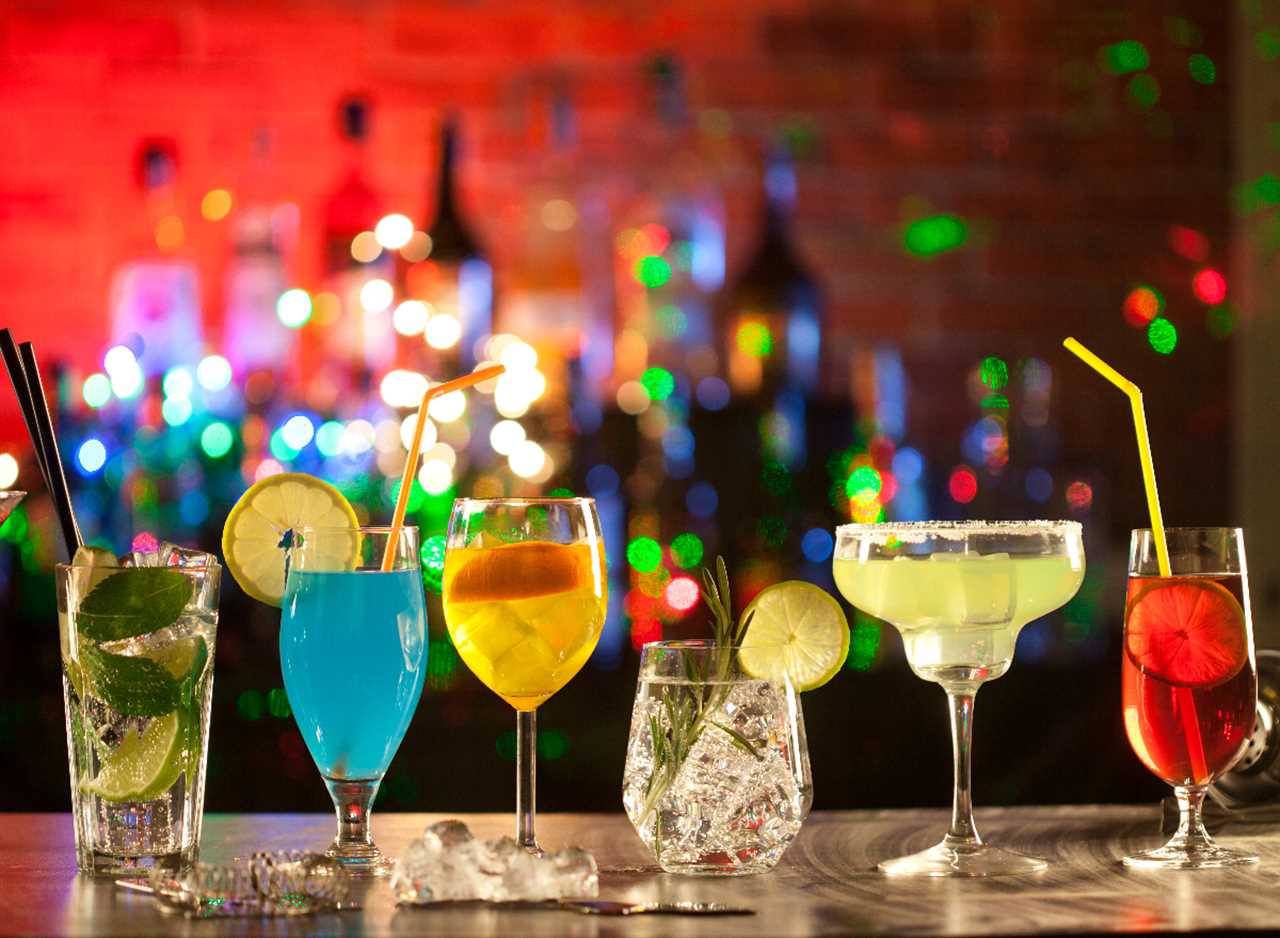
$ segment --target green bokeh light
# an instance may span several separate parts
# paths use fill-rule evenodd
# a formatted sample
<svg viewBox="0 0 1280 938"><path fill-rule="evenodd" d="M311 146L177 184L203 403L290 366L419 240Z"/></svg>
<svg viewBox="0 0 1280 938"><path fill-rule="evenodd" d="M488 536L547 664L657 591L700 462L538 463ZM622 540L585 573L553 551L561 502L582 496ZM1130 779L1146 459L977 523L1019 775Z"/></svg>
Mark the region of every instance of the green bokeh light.
<svg viewBox="0 0 1280 938"><path fill-rule="evenodd" d="M916 220L908 225L904 233L903 246L908 253L920 257L930 257L956 249L964 245L968 237L968 228L966 222L957 216L949 214L941 214Z"/></svg>
<svg viewBox="0 0 1280 938"><path fill-rule="evenodd" d="M1147 339L1152 348L1159 354L1168 355L1172 353L1178 344L1178 334L1175 326L1169 320L1162 317L1158 317L1149 324L1147 331Z"/></svg>
<svg viewBox="0 0 1280 938"><path fill-rule="evenodd" d="M538 755L545 760L554 761L563 757L569 750L569 740L567 735L564 731L557 729L550 729L539 732L537 739Z"/></svg>
<svg viewBox="0 0 1280 938"><path fill-rule="evenodd" d="M641 573L651 573L659 567L662 561L662 548L654 538L641 536L634 539L627 545L626 554L628 562L635 570Z"/></svg>
<svg viewBox="0 0 1280 938"><path fill-rule="evenodd" d="M983 385L993 391L999 391L1008 384L1009 372L1007 364L1003 359L997 356L988 356L982 360L980 368L980 378Z"/></svg>
<svg viewBox="0 0 1280 938"><path fill-rule="evenodd" d="M1161 93L1159 83L1155 77L1146 73L1133 75L1127 86L1127 93L1130 100L1134 105L1142 109L1150 109L1159 101Z"/></svg>
<svg viewBox="0 0 1280 938"><path fill-rule="evenodd" d="M200 439L200 445L205 454L211 458L221 458L229 453L235 440L231 429L226 423L219 421L214 421L203 429Z"/></svg>
<svg viewBox="0 0 1280 938"><path fill-rule="evenodd" d="M873 466L863 465L854 470L849 476L845 486L846 495L851 498L869 500L880 493L882 486L882 479L880 474Z"/></svg>
<svg viewBox="0 0 1280 938"><path fill-rule="evenodd" d="M1099 52L1099 62L1102 68L1111 74L1120 75L1141 71L1150 65L1150 58L1144 43L1134 39L1129 39L1105 46Z"/></svg>
<svg viewBox="0 0 1280 938"><path fill-rule="evenodd" d="M279 719L288 719L292 714L286 691L282 688L272 688L267 695L267 708L271 715Z"/></svg>
<svg viewBox="0 0 1280 938"><path fill-rule="evenodd" d="M237 700L237 709L242 718L252 721L259 720L265 713L265 703L261 692L250 689L239 693Z"/></svg>
<svg viewBox="0 0 1280 938"><path fill-rule="evenodd" d="M1188 70L1193 80L1200 84L1207 85L1213 84L1216 79L1216 67L1214 61L1208 56L1202 53L1194 53L1188 59Z"/></svg>
<svg viewBox="0 0 1280 938"><path fill-rule="evenodd" d="M695 534L691 532L685 532L676 536L671 543L671 552L678 566L685 569L690 569L701 563L704 555L704 546L702 540Z"/></svg>
<svg viewBox="0 0 1280 938"><path fill-rule="evenodd" d="M672 272L670 264L663 258L657 255L650 255L638 259L636 263L634 273L637 280L647 288L656 288L665 285L670 279Z"/></svg>
<svg viewBox="0 0 1280 938"><path fill-rule="evenodd" d="M1270 62L1280 58L1280 28L1274 27L1258 31L1254 37L1254 46L1259 56L1265 61Z"/></svg>
<svg viewBox="0 0 1280 938"><path fill-rule="evenodd" d="M1219 339L1224 339L1230 336L1235 330L1236 318L1234 307L1229 303L1222 303L1209 307L1206 313L1206 328L1212 337Z"/></svg>
<svg viewBox="0 0 1280 938"><path fill-rule="evenodd" d="M857 611L851 631L849 651L846 661L846 668L856 671L869 671L874 665L878 657L881 642L882 626L878 621Z"/></svg>
<svg viewBox="0 0 1280 938"><path fill-rule="evenodd" d="M664 368L657 366L653 366L646 369L641 376L640 381L652 401L663 401L670 397L675 389L675 379L671 372Z"/></svg>
<svg viewBox="0 0 1280 938"><path fill-rule="evenodd" d="M441 592L445 558L445 535L434 535L425 539L420 548L420 560L424 583L430 591L437 594Z"/></svg>

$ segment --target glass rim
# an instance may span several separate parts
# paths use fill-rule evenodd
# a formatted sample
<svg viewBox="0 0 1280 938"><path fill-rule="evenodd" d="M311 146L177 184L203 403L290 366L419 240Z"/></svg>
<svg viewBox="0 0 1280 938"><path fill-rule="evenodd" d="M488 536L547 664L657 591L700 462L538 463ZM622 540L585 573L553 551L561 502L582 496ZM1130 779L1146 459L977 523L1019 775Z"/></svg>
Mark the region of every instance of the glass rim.
<svg viewBox="0 0 1280 938"><path fill-rule="evenodd" d="M363 534L377 534L381 533L390 534L396 529L393 525L387 524L385 525L360 525L353 529L336 525L316 526L299 526L290 530L301 532L341 532L345 533L355 530ZM418 525L405 524L400 526L400 531L418 531Z"/></svg>
<svg viewBox="0 0 1280 938"><path fill-rule="evenodd" d="M87 565L78 565L71 562L59 562L54 565L54 569L58 572L82 569L109 569L122 570L145 569L157 569L196 573L223 570L223 564L219 563L215 555L209 555L214 558L211 564L197 565L189 564L185 565L143 566L118 566L113 568L101 567L91 567Z"/></svg>
<svg viewBox="0 0 1280 938"><path fill-rule="evenodd" d="M545 505L594 504L596 498L589 496L539 497L508 497L480 498L466 496L454 498L454 509L463 504L529 506Z"/></svg>
<svg viewBox="0 0 1280 938"><path fill-rule="evenodd" d="M1170 532L1186 533L1207 532L1228 532L1242 535L1244 531L1243 527L1237 526L1212 526L1194 525L1192 526L1166 526L1162 528L1166 535ZM1154 530L1150 527L1131 528L1131 535L1149 534Z"/></svg>
<svg viewBox="0 0 1280 938"><path fill-rule="evenodd" d="M713 639L680 639L676 640L661 640L644 643L641 647L642 651L650 649L676 651L712 651L728 649L736 651L751 648L765 648L782 647L784 643L773 642L744 644L740 642L725 644L718 643ZM820 647L836 647L834 643Z"/></svg>
<svg viewBox="0 0 1280 938"><path fill-rule="evenodd" d="M876 534L883 535L901 531L917 536L935 531L958 533L1040 533L1060 531L1082 531L1082 523L1074 520L1041 520L955 521L916 521L853 523L838 525L835 530L837 535Z"/></svg>
<svg viewBox="0 0 1280 938"><path fill-rule="evenodd" d="M12 489L0 490L0 499L5 499L16 496L25 496L30 493L24 490Z"/></svg>

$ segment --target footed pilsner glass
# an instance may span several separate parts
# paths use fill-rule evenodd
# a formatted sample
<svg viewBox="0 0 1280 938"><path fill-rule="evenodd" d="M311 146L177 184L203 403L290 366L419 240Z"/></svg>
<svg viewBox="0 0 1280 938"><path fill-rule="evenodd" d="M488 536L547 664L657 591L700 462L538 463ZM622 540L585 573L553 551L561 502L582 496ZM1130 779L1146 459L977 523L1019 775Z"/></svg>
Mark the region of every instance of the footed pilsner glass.
<svg viewBox="0 0 1280 938"><path fill-rule="evenodd" d="M803 718L798 692L788 683L764 680L745 674L737 663L737 648L705 640L648 643L643 649L624 772L623 799L627 816L664 871L700 875L745 875L771 870L794 840L812 804L813 792Z"/></svg>

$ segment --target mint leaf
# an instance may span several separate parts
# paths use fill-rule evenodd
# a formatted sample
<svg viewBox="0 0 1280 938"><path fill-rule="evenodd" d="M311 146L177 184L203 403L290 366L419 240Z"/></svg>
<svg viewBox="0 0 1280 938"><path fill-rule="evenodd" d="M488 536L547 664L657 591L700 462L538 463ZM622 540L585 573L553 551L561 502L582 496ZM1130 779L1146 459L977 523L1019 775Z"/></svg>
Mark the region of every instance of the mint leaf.
<svg viewBox="0 0 1280 938"><path fill-rule="evenodd" d="M181 698L180 685L161 664L148 658L110 654L87 644L81 644L80 657L92 694L122 715L152 717L168 714L177 708Z"/></svg>
<svg viewBox="0 0 1280 938"><path fill-rule="evenodd" d="M122 570L100 581L85 597L75 615L78 630L84 636L95 641L112 641L144 635L174 624L191 598L194 584L179 571L157 568L131 568Z"/></svg>

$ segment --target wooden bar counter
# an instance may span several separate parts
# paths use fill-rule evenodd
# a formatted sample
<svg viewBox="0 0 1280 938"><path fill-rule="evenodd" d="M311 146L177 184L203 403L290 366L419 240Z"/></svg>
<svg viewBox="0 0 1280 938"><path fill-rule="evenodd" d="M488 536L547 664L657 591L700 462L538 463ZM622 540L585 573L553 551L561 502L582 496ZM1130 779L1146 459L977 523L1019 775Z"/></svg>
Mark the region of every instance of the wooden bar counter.
<svg viewBox="0 0 1280 938"><path fill-rule="evenodd" d="M929 846L942 835L948 814L938 810L814 813L780 866L770 874L739 878L695 878L666 875L649 868L650 858L623 815L540 815L539 836L549 849L576 843L592 851L602 866L601 897L628 900L708 900L750 907L758 913L750 917L644 916L604 918L563 911L455 907L435 909L397 908L384 879L363 890L363 910L314 917L196 921L161 913L149 897L120 891L109 881L76 876L69 814L7 814L0 817L0 935L153 936L292 935L623 936L995 935L1096 932L1181 932L1280 929L1280 829L1229 827L1219 839L1259 853L1263 861L1256 867L1179 873L1129 872L1118 864L1122 854L1159 845L1159 807L1153 806L1079 806L978 810L980 828L987 840L1050 859L1050 870L1033 876L984 880L889 880L874 871L877 861ZM205 821L203 859L217 863L258 850L322 848L334 834L332 815L209 815ZM439 815L384 813L373 818L378 843L393 855ZM477 835L485 839L510 833L510 815L461 815Z"/></svg>

